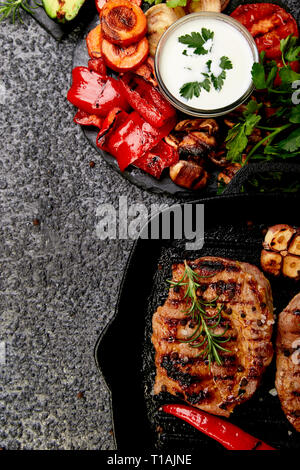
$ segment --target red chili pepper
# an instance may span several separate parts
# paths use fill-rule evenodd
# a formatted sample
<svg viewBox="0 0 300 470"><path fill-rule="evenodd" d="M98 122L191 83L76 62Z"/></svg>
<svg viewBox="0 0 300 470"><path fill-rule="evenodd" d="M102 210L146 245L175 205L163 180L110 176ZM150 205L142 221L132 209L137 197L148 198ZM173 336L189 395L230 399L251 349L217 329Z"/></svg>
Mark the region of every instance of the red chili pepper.
<svg viewBox="0 0 300 470"><path fill-rule="evenodd" d="M129 73L124 75L120 82L125 97L131 107L135 110L149 123L154 127L158 128L163 126L169 119L175 116L175 110L153 85L142 78Z"/></svg>
<svg viewBox="0 0 300 470"><path fill-rule="evenodd" d="M122 115L122 123L112 114L110 118L112 122L108 126L105 122L101 131L98 135L96 142L99 147L104 149L117 158L121 172L132 163L138 160L148 151L154 147L171 131L175 124L175 118L172 119L159 129L153 127L141 117L138 113L134 111L125 117L124 112ZM107 132L104 131L107 127Z"/></svg>
<svg viewBox="0 0 300 470"><path fill-rule="evenodd" d="M84 111L80 110L78 110L74 117L74 122L81 125L98 127L100 129L102 128L103 120L101 117L94 115L89 114Z"/></svg>
<svg viewBox="0 0 300 470"><path fill-rule="evenodd" d="M99 74L101 77L106 78L107 76L107 68L104 59L101 57L97 58L94 58L89 60L88 63L88 69L91 70L92 70Z"/></svg>
<svg viewBox="0 0 300 470"><path fill-rule="evenodd" d="M105 117L112 108L117 107L121 108L125 110L128 109L128 104L122 93L119 81L111 77L108 77L104 79L97 73L85 67L75 67L72 72L72 85L67 94L67 99L78 108L90 114Z"/></svg>
<svg viewBox="0 0 300 470"><path fill-rule="evenodd" d="M277 450L245 432L236 426L220 418L191 407L184 405L173 404L175 405L163 405L162 410L177 417L182 419L190 424L200 431L222 444L226 449L233 450Z"/></svg>
<svg viewBox="0 0 300 470"><path fill-rule="evenodd" d="M163 141L160 141L158 144L145 154L138 160L134 162L134 165L150 174L158 179L159 179L164 169L178 162L179 156L177 150L169 145Z"/></svg>

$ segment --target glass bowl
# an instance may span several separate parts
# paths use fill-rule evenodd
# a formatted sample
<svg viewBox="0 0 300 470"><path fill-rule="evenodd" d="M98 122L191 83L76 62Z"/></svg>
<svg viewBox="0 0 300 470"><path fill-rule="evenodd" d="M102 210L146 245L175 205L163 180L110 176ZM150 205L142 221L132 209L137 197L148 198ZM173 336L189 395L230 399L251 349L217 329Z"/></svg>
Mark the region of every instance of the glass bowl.
<svg viewBox="0 0 300 470"><path fill-rule="evenodd" d="M248 89L237 99L231 103L223 107L214 109L202 109L192 106L180 100L172 94L163 81L160 69L162 57L162 53L166 43L175 31L184 24L196 20L197 18L206 19L215 19L223 22L232 27L241 34L248 44L254 62L259 62L259 54L254 39L246 28L236 20L229 16L221 13L209 12L200 12L187 15L181 18L171 25L165 32L160 39L156 50L155 59L155 72L160 91L174 107L186 114L198 117L214 117L226 114L238 107L250 97L254 89L252 80L251 79ZM176 73L175 64L172 73ZM202 27L206 27L204 23Z"/></svg>

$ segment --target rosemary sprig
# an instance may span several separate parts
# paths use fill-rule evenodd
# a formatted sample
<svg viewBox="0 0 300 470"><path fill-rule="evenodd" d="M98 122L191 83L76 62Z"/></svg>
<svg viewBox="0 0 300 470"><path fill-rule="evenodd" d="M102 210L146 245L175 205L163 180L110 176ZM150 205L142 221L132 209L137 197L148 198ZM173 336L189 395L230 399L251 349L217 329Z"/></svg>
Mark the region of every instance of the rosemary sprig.
<svg viewBox="0 0 300 470"><path fill-rule="evenodd" d="M27 13L34 14L33 10L37 8L42 5L37 2L39 1L33 0L35 5L36 6L29 5L28 0L7 0L0 3L0 22L6 18L10 16L12 17L12 21L14 24L17 17L22 24L23 22L20 13L20 8L27 12Z"/></svg>
<svg viewBox="0 0 300 470"><path fill-rule="evenodd" d="M198 279L212 277L210 276L199 276L184 260L185 270L183 276L179 281L168 281L173 288L177 286L182 286L187 287L183 298L187 303L188 308L184 312L186 316L191 316L192 320L197 323L194 331L190 337L186 339L178 339L183 343L188 343L191 348L202 348L198 355L208 360L210 369L211 364L215 362L220 365L222 364L222 358L219 353L220 351L231 352L221 345L230 340L230 336L226 337L224 336L229 327L227 325L221 334L214 333L221 320L221 315L224 305L217 306L218 296L210 302L206 302L197 296L197 289L201 287ZM206 311L207 307L218 309L214 315L208 315Z"/></svg>

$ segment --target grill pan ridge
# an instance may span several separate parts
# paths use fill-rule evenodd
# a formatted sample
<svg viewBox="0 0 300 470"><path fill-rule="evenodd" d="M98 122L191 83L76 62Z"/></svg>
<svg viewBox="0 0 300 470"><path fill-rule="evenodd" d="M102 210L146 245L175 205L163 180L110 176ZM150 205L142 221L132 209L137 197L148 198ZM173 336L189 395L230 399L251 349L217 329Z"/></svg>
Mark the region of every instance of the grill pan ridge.
<svg viewBox="0 0 300 470"><path fill-rule="evenodd" d="M192 251L185 251L185 240L137 240L134 245L124 274L115 315L110 324L97 343L95 350L96 361L104 376L110 390L116 443L118 450L140 449L141 451L152 450L180 452L197 451L214 449L224 450L221 446L187 424L171 416L163 414L159 409L162 404L182 401L167 393L153 394L153 387L155 376L154 349L151 341L153 312L165 301L168 291L167 279L171 279L171 268L173 263L208 255L226 257L235 260L248 262L259 267L260 252L262 248L263 232L268 226L278 223L287 223L299 227L299 196L291 194L268 194L258 195L233 195L193 202L192 204L205 202L205 242L202 250ZM300 436L289 423L281 409L279 399L268 392L275 387L275 357L263 376L261 384L251 399L236 408L229 420L246 431L275 447L284 450L300 449ZM276 316L286 306L294 295L300 291L300 283L286 279L273 279L269 277L272 288ZM118 344L118 354L114 356L112 347ZM274 340L276 333L276 321L273 334Z"/></svg>

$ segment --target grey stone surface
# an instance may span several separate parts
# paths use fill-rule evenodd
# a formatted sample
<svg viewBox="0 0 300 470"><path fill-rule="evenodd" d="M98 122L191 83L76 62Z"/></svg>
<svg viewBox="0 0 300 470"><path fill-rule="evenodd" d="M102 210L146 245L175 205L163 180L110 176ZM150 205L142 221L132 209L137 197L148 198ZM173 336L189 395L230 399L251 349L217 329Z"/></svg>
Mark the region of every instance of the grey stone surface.
<svg viewBox="0 0 300 470"><path fill-rule="evenodd" d="M24 23L12 25L8 19L1 23L0 36L1 67L0 72L0 127L1 137L0 168L0 209L1 213L0 252L0 342L5 342L6 360L0 367L0 447L8 449L113 449L112 428L108 393L94 363L93 349L98 336L113 314L120 282L132 241L100 241L96 234L96 207L102 203L112 203L117 209L119 196L126 195L129 202L159 203L171 201L167 198L143 192L115 173L87 143L79 127L72 122L74 109L66 100L72 65L72 53L81 32L75 31L59 44L50 36L29 16L23 15ZM90 160L97 162L94 168L89 167ZM40 225L34 225L33 220L38 219Z"/></svg>

